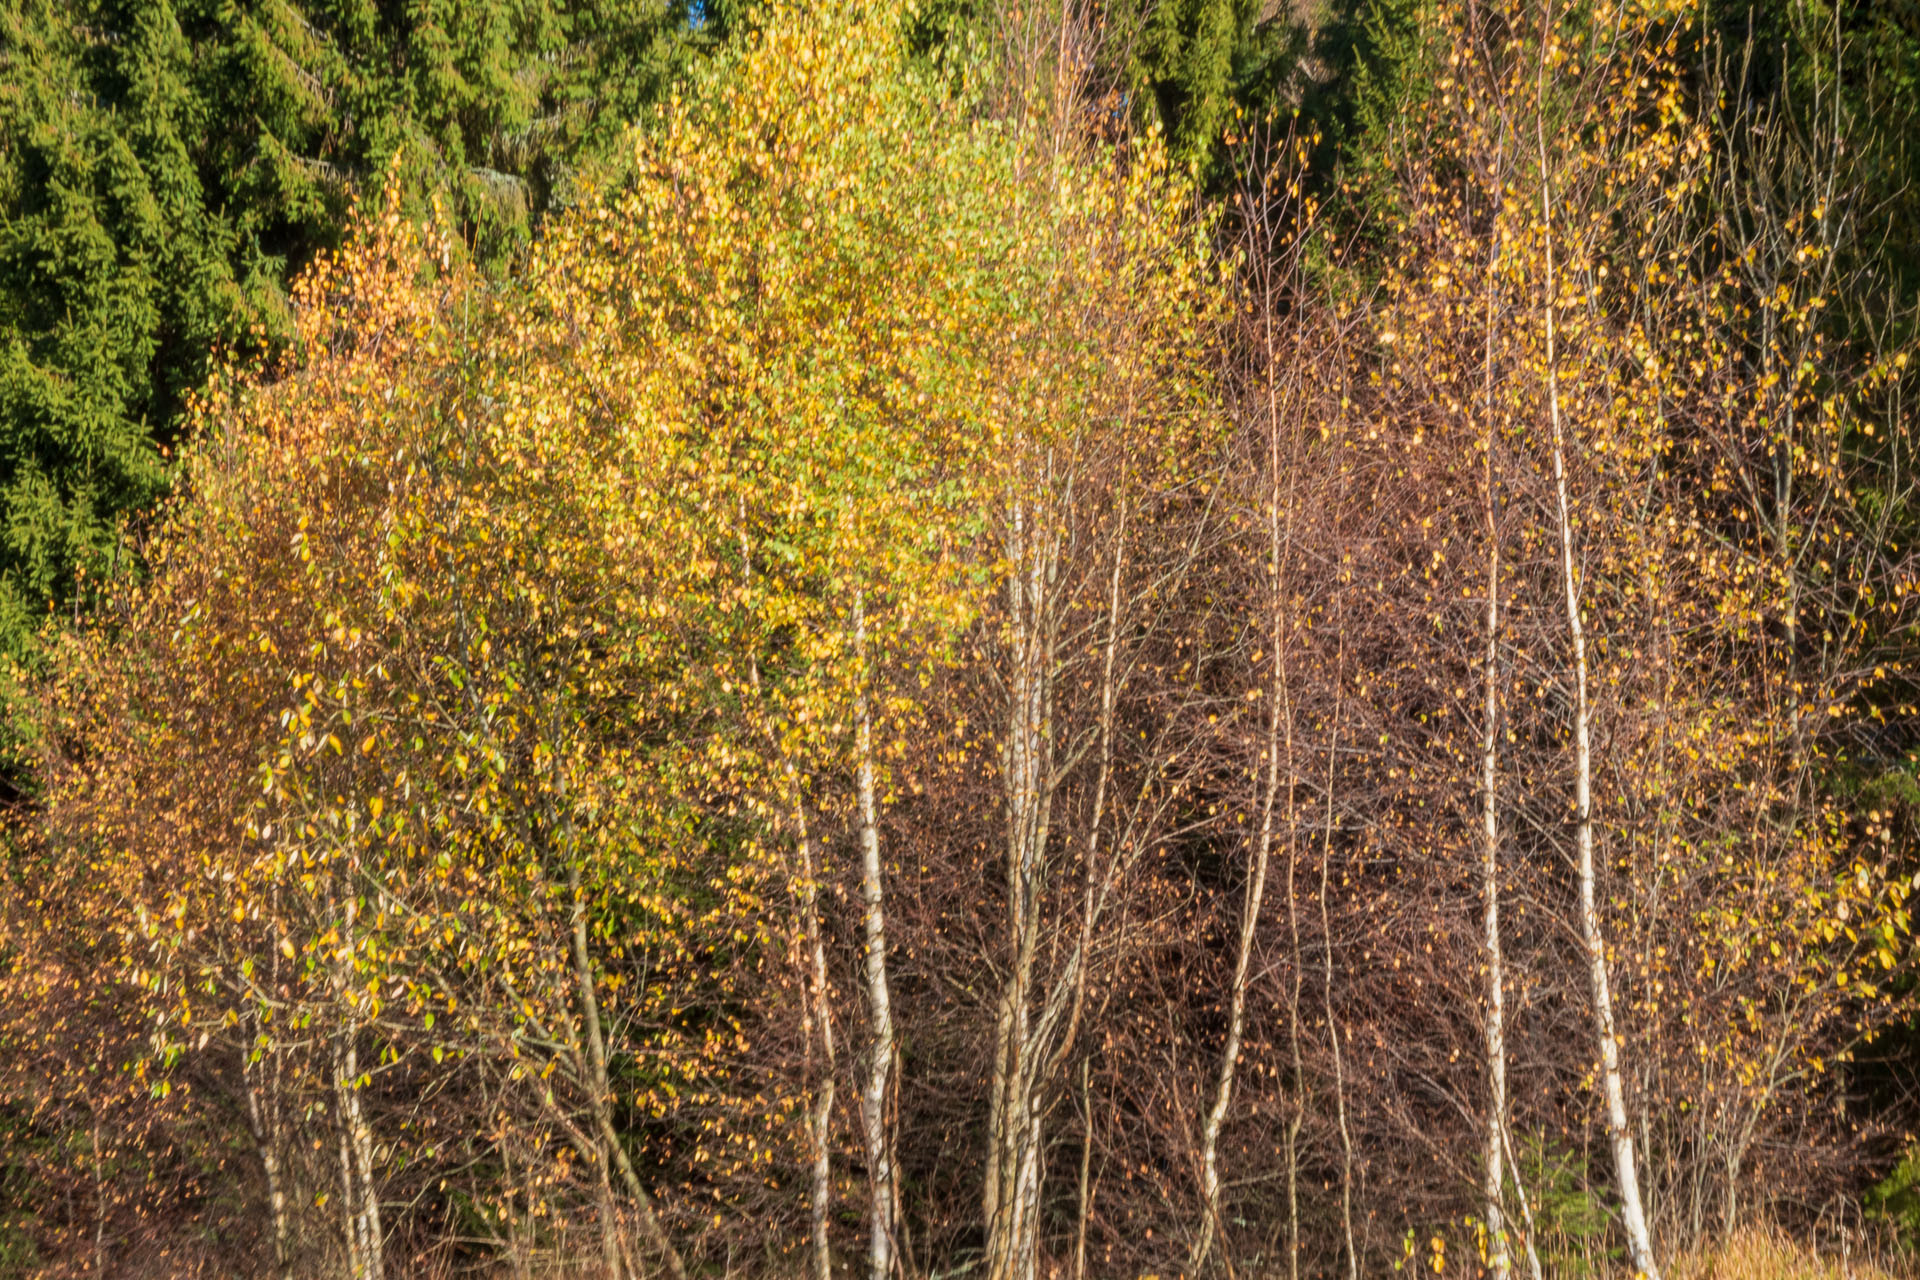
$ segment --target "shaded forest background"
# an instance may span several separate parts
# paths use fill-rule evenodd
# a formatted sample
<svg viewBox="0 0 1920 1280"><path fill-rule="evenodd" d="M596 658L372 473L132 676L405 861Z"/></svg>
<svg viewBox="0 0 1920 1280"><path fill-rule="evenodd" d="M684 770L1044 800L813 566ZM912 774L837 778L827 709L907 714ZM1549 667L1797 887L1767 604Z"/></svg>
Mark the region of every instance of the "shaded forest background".
<svg viewBox="0 0 1920 1280"><path fill-rule="evenodd" d="M610 0L0 0L0 647L8 655L0 1063L0 1275L950 1275L1704 1275L1785 1240L1898 1265L1920 1246L1914 965L1916 565L1910 397L1920 334L1920 4L1299 3L663 5Z"/></svg>

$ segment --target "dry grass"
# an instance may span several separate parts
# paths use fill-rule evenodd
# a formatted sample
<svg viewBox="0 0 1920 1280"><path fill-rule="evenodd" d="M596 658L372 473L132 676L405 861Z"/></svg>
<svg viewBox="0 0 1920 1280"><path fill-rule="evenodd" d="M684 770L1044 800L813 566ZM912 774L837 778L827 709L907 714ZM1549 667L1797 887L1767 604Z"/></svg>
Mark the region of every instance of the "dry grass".
<svg viewBox="0 0 1920 1280"><path fill-rule="evenodd" d="M1732 1239L1705 1252L1675 1259L1666 1272L1667 1280L1914 1280L1913 1270L1902 1265L1892 1269L1859 1256L1820 1255L1773 1229L1746 1229L1735 1235Z"/></svg>

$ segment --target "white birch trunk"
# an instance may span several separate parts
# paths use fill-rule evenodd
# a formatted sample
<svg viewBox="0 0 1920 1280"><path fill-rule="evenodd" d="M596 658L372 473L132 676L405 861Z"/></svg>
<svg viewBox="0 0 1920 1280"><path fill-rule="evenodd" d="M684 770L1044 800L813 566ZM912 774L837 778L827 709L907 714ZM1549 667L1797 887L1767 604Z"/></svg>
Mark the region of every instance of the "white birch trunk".
<svg viewBox="0 0 1920 1280"><path fill-rule="evenodd" d="M1631 1260L1637 1274L1647 1280L1660 1280L1639 1188L1635 1145L1626 1109L1604 936L1598 912L1593 833L1592 762L1588 668L1574 559L1564 432L1559 402L1556 364L1555 289L1551 196L1543 122L1536 121L1542 175L1542 210L1546 241L1545 340L1562 583L1573 657L1575 688L1575 807L1581 934L1587 957L1592 1010L1598 1042L1609 1139Z"/></svg>
<svg viewBox="0 0 1920 1280"><path fill-rule="evenodd" d="M1302 1237L1299 1201L1299 1141L1304 1122L1306 1105L1305 1072L1301 1036L1300 1004L1304 980L1303 956L1300 943L1299 910L1296 885L1299 849L1290 836L1287 858L1286 891L1289 929L1291 979L1288 996L1288 1029L1293 1097L1284 1142L1284 1160L1286 1167L1288 1215L1288 1280L1299 1280Z"/></svg>
<svg viewBox="0 0 1920 1280"><path fill-rule="evenodd" d="M356 1185L350 1139L347 1126L343 1076L339 1052L336 1046L334 1057L335 1124L340 1185L340 1203L341 1223L347 1253L348 1273L351 1280L366 1280L365 1253L362 1238L362 1221L356 1207Z"/></svg>
<svg viewBox="0 0 1920 1280"><path fill-rule="evenodd" d="M340 1141L345 1213L349 1215L349 1257L355 1280L384 1280L384 1233L380 1215L371 1131L361 1106L357 1046L360 1025L350 973L343 962L334 974L336 996L347 1008L343 1029L333 1042L334 1090ZM356 899L345 895L342 935L353 937L357 913Z"/></svg>
<svg viewBox="0 0 1920 1280"><path fill-rule="evenodd" d="M1283 628L1287 580L1283 571L1283 521L1292 517L1290 496L1283 520L1278 417L1272 367L1274 353L1269 328L1267 413L1269 432L1268 534L1269 628L1267 638L1273 674L1267 690L1268 716L1265 750L1267 769L1261 801L1261 817L1250 853L1249 881L1244 895L1229 1002L1229 1022L1211 1106L1206 1114L1202 1134L1203 1218L1187 1264L1187 1274L1198 1276L1220 1227L1220 1181L1218 1167L1218 1141L1231 1101L1242 1043L1250 966L1269 869L1275 814L1282 777L1281 751L1284 726L1289 781L1292 775L1292 729Z"/></svg>
<svg viewBox="0 0 1920 1280"><path fill-rule="evenodd" d="M1348 1280L1359 1280L1357 1248L1353 1220L1353 1177L1354 1155L1344 1092L1344 1059L1332 996L1334 975L1333 948L1328 905L1332 838L1335 818L1334 803L1335 765L1339 748L1341 704L1337 699L1335 707L1335 726L1329 755L1325 829L1323 835L1318 900L1323 946L1323 1009L1327 1025L1332 1058L1336 1120L1342 1146L1341 1199L1343 1235Z"/></svg>
<svg viewBox="0 0 1920 1280"><path fill-rule="evenodd" d="M1231 1101L1242 1043L1249 973L1253 946L1267 878L1276 792L1278 788L1278 709L1270 717L1268 752L1270 759L1262 820L1254 849L1249 883L1244 897L1229 1004L1229 1025L1215 1084L1214 1098L1206 1116L1202 1133L1202 1175L1203 1213L1199 1231L1188 1260L1187 1273L1197 1275L1206 1260L1220 1221L1220 1182L1218 1166L1218 1141ZM1273 657L1277 668L1281 656L1276 652ZM1282 699L1276 690L1274 697L1276 706Z"/></svg>
<svg viewBox="0 0 1920 1280"><path fill-rule="evenodd" d="M832 1198L830 1129L836 1084L836 1050L832 1020L826 954L819 912L819 871L802 801L796 785L794 804L797 834L802 861L801 905L808 953L808 1026L803 1029L810 1046L817 1034L823 1060L815 1099L809 1113L811 1168L810 1228L816 1280L832 1280L832 1258L828 1229Z"/></svg>
<svg viewBox="0 0 1920 1280"><path fill-rule="evenodd" d="M1003 770L1007 809L1007 883L1012 961L997 1020L989 1157L984 1202L988 1232L988 1280L1032 1280L1037 1244L1035 1229L1043 1147L1031 1005L1049 813L1050 680L1051 650L1046 616L1051 573L1047 539L1025 502L1017 498L1011 504L1008 546L1011 673Z"/></svg>
<svg viewBox="0 0 1920 1280"><path fill-rule="evenodd" d="M357 1047L358 1022L350 1018L342 1036L335 1041L334 1084L343 1190L343 1211L347 1224L350 1269L355 1280L382 1280L384 1273L384 1237L377 1192L371 1132L359 1099Z"/></svg>
<svg viewBox="0 0 1920 1280"><path fill-rule="evenodd" d="M1503 1213L1503 1136L1507 1116L1503 960L1500 922L1498 784L1499 685L1498 669L1500 538L1496 504L1494 455L1499 441L1493 414L1494 298L1500 246L1496 235L1487 285L1483 507L1488 543L1485 627L1482 783L1484 939L1486 972L1485 1045L1489 1087L1484 1156L1485 1223L1488 1237L1488 1261L1493 1280L1507 1280L1511 1273L1511 1251ZM1496 176L1503 171L1496 158Z"/></svg>
<svg viewBox="0 0 1920 1280"><path fill-rule="evenodd" d="M282 1165L278 1098L263 1098L263 1086L247 1067L247 1053L242 1050L242 1073L248 1108L249 1126L265 1175L274 1242L275 1272L282 1280L288 1280L292 1272L291 1233L284 1174Z"/></svg>
<svg viewBox="0 0 1920 1280"><path fill-rule="evenodd" d="M884 872L879 841L871 711L866 682L866 635L863 600L856 594L854 605L856 680L855 710L856 786L859 816L866 953L864 960L871 1038L862 1103L862 1119L872 1201L868 1280L890 1280L893 1271L897 1196L888 1129L888 1095L895 1057L895 1032L892 1017L886 951Z"/></svg>
<svg viewBox="0 0 1920 1280"><path fill-rule="evenodd" d="M1483 757L1483 881L1486 982L1485 1041L1489 1087L1485 1142L1485 1219L1488 1236L1489 1264L1494 1280L1507 1280L1511 1270L1511 1258L1502 1205L1504 1177L1501 1140L1507 1111L1504 1029L1504 984L1499 902L1497 783L1497 635L1498 547L1489 554Z"/></svg>

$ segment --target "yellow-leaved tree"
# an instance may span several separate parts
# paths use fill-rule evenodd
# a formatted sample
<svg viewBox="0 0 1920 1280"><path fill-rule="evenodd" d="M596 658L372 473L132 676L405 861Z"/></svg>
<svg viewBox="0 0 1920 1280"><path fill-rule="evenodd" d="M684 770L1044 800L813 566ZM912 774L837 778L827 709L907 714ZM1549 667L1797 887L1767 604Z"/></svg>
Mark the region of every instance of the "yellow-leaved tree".
<svg viewBox="0 0 1920 1280"><path fill-rule="evenodd" d="M61 899L101 937L110 979L136 992L153 1049L139 1068L161 1090L189 1081L244 1116L283 1275L327 1258L355 1277L394 1272L393 1250L439 1213L523 1266L585 1233L609 1274L684 1273L686 1252L804 1214L812 1266L830 1275L840 1073L852 1070L871 1275L892 1276L903 1220L893 1151L900 1050L888 966L888 809L933 674L993 601L1013 591L1012 627L1061 625L1050 603L1019 599L1076 517L1137 480L1072 481L1124 462L1143 424L1194 412L1190 387L1159 373L1202 352L1209 254L1156 148L1045 153L1030 121L995 119L952 73L911 60L896 12L855 3L765 10L739 45L635 134L622 166L547 230L515 282L485 283L388 199L301 285L298 357L278 379L227 378L202 404L179 498L150 549L151 576L64 650L46 697L43 848L76 859ZM1015 1073L991 1163L1026 1207L994 1232L1031 1269L1039 1104L1074 1032L1059 1022L1078 959L1063 972L1037 1033L999 1049ZM824 894L840 834L853 838L855 955L839 956ZM1014 759L1037 763L1036 685L1011 706ZM829 975L851 959L862 997L849 1015ZM1010 822L1031 826L1031 781L1010 791ZM1043 831L1012 882L1034 895ZM1017 640L1019 672L1049 659ZM1106 623L1109 680L1120 622ZM1029 967L1037 932L1013 938ZM1153 444L1173 468L1181 440Z"/></svg>

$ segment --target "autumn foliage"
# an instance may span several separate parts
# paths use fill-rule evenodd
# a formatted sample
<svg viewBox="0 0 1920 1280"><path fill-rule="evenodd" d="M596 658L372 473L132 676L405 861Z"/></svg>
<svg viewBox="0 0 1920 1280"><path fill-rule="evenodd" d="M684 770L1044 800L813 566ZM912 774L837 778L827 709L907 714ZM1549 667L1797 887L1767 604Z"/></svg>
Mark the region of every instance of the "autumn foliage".
<svg viewBox="0 0 1920 1280"><path fill-rule="evenodd" d="M617 176L550 221L510 280L490 279L390 195L298 287L298 343L283 369L223 377L200 401L180 495L148 540L145 575L58 642L28 696L37 788L9 823L0 1073L16 1251L50 1273L379 1277L446 1273L991 1275L1646 1273L1771 1220L1808 1228L1889 1156L1902 1116L1862 1107L1873 1044L1912 1017L1907 806L1895 787L1911 688L1905 356L1827 337L1818 272L1757 274L1757 261L1817 261L1830 206L1724 218L1737 170L1695 106L1688 10L1658 3L1439 7L1429 34L1436 92L1415 106L1378 222L1360 227L1282 121L1238 120L1239 194L1218 210L1097 84L1097 13L1009 14L998 61L916 57L897 14L840 2L770 9L630 140Z"/></svg>

